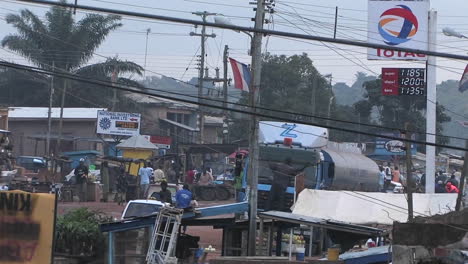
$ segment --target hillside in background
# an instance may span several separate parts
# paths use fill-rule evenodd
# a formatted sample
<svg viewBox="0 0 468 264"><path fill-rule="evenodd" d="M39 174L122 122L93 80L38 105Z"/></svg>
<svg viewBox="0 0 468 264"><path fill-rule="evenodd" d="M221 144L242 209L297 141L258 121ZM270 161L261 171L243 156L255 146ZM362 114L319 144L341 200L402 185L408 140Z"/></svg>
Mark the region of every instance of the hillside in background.
<svg viewBox="0 0 468 264"><path fill-rule="evenodd" d="M468 92L460 93L458 89L459 81L457 80L449 80L443 82L437 86L437 99L439 103L443 105L446 109L445 113L452 118L452 121L444 124L444 134L446 135L465 138L468 138L468 129L461 126L458 121L468 121ZM458 146L464 146L463 140L457 139L451 139L451 144Z"/></svg>
<svg viewBox="0 0 468 264"><path fill-rule="evenodd" d="M197 82L197 78L193 78L189 81L187 83L181 82L171 78L162 76L163 77L151 76L140 82L146 87L156 90L156 92L161 91L169 92L174 93L169 96L177 98L182 98L188 100L197 101L198 91ZM209 96L218 100L223 100L222 92L222 88L221 84L214 86L212 82L205 82L203 92L204 96ZM228 86L228 100L232 102L236 102L241 96L241 91L238 89L236 89L232 86ZM190 96L189 97L176 94L178 93Z"/></svg>
<svg viewBox="0 0 468 264"><path fill-rule="evenodd" d="M364 97L365 89L363 88L363 84L368 81L374 80L378 77L359 72L355 74L356 80L350 87L346 83L340 82L336 83L333 87L333 90L337 104L351 106L355 103L365 98Z"/></svg>
<svg viewBox="0 0 468 264"><path fill-rule="evenodd" d="M443 124L443 134L454 137L468 138L468 128L464 128L457 122L463 120L468 121L468 92L462 93L459 92L458 88L459 80L448 80L437 85L437 102L446 108L445 112L452 120ZM347 106L351 106L358 101L364 99L365 90L362 86L365 81L370 80L375 80L376 76L371 76L360 73L356 73L356 80L351 87L344 83L336 83L333 88L337 104ZM457 139L451 139L450 145L463 146L464 144L463 140Z"/></svg>

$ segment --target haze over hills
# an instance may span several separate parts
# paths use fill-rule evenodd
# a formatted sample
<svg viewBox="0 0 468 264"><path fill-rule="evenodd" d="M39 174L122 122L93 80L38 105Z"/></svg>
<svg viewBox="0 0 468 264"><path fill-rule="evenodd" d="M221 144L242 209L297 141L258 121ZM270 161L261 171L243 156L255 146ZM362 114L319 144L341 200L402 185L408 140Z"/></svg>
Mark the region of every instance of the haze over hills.
<svg viewBox="0 0 468 264"><path fill-rule="evenodd" d="M457 80L447 80L437 85L437 101L446 108L445 113L450 116L452 120L443 124L444 129L443 134L446 135L456 137L468 138L468 128L463 128L458 121L464 120L468 120L468 92L460 93L458 89L459 81ZM362 85L366 81L371 80L375 80L377 76L371 76L360 73L356 73L356 80L351 87L345 83L336 83L333 88L337 104L342 105L351 106L360 100L364 99L365 91ZM463 146L464 144L463 140L457 139L451 139L450 145Z"/></svg>

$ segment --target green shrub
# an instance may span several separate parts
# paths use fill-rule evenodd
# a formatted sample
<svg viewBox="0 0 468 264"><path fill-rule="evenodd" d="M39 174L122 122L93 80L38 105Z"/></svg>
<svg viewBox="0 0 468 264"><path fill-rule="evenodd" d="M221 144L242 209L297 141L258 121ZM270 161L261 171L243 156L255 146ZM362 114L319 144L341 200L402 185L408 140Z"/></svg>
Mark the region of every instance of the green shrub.
<svg viewBox="0 0 468 264"><path fill-rule="evenodd" d="M55 252L70 255L93 256L102 255L104 252L105 242L105 238L99 229L99 224L105 222L111 222L113 218L107 216L101 212L91 211L87 208L80 208L71 211L62 216L57 216L56 229L56 239Z"/></svg>

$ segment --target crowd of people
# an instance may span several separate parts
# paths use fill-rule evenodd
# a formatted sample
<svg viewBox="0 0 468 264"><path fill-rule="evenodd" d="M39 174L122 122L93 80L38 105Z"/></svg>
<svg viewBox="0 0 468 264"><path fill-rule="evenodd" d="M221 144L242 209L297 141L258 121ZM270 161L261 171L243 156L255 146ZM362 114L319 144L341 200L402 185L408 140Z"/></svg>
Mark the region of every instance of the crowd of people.
<svg viewBox="0 0 468 264"><path fill-rule="evenodd" d="M389 188L392 183L402 183L402 178L398 166L391 167L389 162L385 165L379 165L379 182L380 188L382 192L386 192ZM435 187L435 193L459 193L459 183L456 176L457 171L453 170L449 178L445 175L448 175L442 171L438 171L436 174ZM425 174L423 173L419 179L420 186L425 186ZM416 173L415 171L413 174L413 178Z"/></svg>

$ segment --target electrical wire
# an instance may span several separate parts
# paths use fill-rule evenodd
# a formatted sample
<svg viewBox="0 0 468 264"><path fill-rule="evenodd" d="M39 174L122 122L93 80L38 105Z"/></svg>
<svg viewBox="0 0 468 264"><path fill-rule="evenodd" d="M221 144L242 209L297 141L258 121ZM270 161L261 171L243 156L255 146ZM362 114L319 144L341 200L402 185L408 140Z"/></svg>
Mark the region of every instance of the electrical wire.
<svg viewBox="0 0 468 264"><path fill-rule="evenodd" d="M142 94L153 96L157 98L160 98L202 106L245 114L282 121L295 123L297 120L285 117L280 117L276 115L266 114L239 109L220 106L203 102L195 102L187 99L177 98L160 94L155 94L139 90L135 87L129 85L125 86L105 81L90 78L86 78L73 74L41 69L41 68L24 65L4 61L0 62L0 66L19 69L26 71L50 75L87 83L108 87L119 90ZM402 141L416 144L429 145L437 147L442 147L455 150L468 151L468 149L460 147L409 139L386 135L384 135L352 129L332 126L327 124L320 124L313 122L305 122L300 122L307 125L318 126L334 130L358 134ZM174 93L163 91L172 95Z"/></svg>
<svg viewBox="0 0 468 264"><path fill-rule="evenodd" d="M323 117L302 113L303 116L310 118L314 118L337 122L345 123L376 128L383 129L387 129L396 131L400 131L400 129L369 124L363 123L358 123L351 121L341 120L335 119L328 117ZM459 139L467 140L465 138L461 138L457 137L434 134L417 131L412 130L411 133L415 133L424 135L429 134L441 137ZM281 110L272 110L282 113L293 115L297 115L299 113L289 111ZM174 92L170 92L170 93L181 96L193 97L197 100L200 98L189 95L181 93ZM169 93L169 91L164 90L160 90L153 88L147 88L154 91L163 92ZM257 106L257 108L262 110L271 111L272 109L260 106ZM230 102L230 104L239 106L243 107L250 106L242 104ZM223 103L223 100L210 99L210 100ZM192 86L196 88L195 84L185 83L186 84ZM179 83L184 81L177 80ZM5 50L9 53L11 51ZM52 67L51 65L48 66ZM0 48L3 49L5 48Z"/></svg>
<svg viewBox="0 0 468 264"><path fill-rule="evenodd" d="M177 81L179 81L171 77L168 77L173 79ZM105 57L104 55L103 57ZM167 77L166 75L165 77ZM106 58L107 58L107 57L106 56ZM150 70L150 72L151 72L151 71ZM153 71L153 73L154 73L154 72ZM156 72L156 74L157 74L157 73Z"/></svg>
<svg viewBox="0 0 468 264"><path fill-rule="evenodd" d="M374 197L369 196L359 192L351 191L354 195L351 194L346 191L340 190L339 191L349 195L378 205L381 206L394 210L400 213L406 213L405 208L401 207L401 206L390 203L386 202L388 201L383 201ZM468 231L468 229L464 229L456 226L444 223L441 224L443 224L450 227L459 229L464 231ZM429 217L426 214L418 212L415 211L414 213L424 216ZM118 87L116 86L110 85L108 86L113 87L118 90ZM262 122L265 124L270 125L276 126L275 125ZM357 195L363 196L367 198L358 197ZM157 96L151 95L151 96L155 97L159 97ZM204 146L210 149L212 149L207 146ZM305 133L303 132L297 131L300 133ZM280 174L282 172L276 171ZM377 203L376 201L380 202L382 203ZM176 135L174 136L178 136L180 135ZM219 151L214 150L217 152ZM28 67L31 68L33 67ZM135 92L137 91L132 91Z"/></svg>

